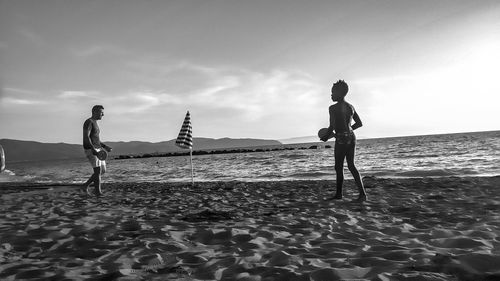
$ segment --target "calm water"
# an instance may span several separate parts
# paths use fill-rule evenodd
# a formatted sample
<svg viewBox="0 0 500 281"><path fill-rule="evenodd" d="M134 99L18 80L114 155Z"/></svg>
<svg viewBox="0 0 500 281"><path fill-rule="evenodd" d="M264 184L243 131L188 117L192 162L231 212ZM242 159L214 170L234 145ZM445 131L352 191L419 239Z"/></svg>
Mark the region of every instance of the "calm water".
<svg viewBox="0 0 500 281"><path fill-rule="evenodd" d="M500 175L500 131L487 132L405 137L359 140L356 159L358 167L363 176L372 175L381 177L460 176L483 176ZM264 152L194 156L193 161L196 181L229 181L233 180L254 181L320 179L334 179L334 168L333 149L291 150ZM108 172L105 177L105 181L119 182L124 181L191 181L189 157L162 157L142 159L113 160L108 161ZM40 182L83 182L91 175L91 168L85 159L59 161L22 163L8 163L7 174L3 174L1 180L16 180ZM346 167L346 177L350 176ZM296 147L313 145L295 145Z"/></svg>

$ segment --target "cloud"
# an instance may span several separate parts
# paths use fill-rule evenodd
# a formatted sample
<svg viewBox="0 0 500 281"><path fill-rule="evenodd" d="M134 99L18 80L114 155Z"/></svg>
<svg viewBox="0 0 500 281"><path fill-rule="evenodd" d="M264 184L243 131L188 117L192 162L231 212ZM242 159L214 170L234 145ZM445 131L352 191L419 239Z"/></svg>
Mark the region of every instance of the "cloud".
<svg viewBox="0 0 500 281"><path fill-rule="evenodd" d="M27 89L18 88L6 87L7 88L3 88L4 93L14 95L20 94L25 95L39 95L41 94L37 91L35 91Z"/></svg>
<svg viewBox="0 0 500 281"><path fill-rule="evenodd" d="M302 72L290 70L274 70L267 72L260 72L242 69L222 67L219 69L183 63L176 68L169 68L162 80L166 81L163 90L156 94L158 98L158 104L166 104L192 106L208 109L238 109L247 120L257 120L276 113L288 111L292 108L298 112L318 104L319 85L312 77ZM180 81L185 81L190 86L184 85Z"/></svg>
<svg viewBox="0 0 500 281"><path fill-rule="evenodd" d="M113 107L115 107L119 110L123 112L136 113L142 113L149 110L153 107L157 106L163 103L161 99L161 95L157 95L153 93L142 92L138 93L133 93L119 98L113 101Z"/></svg>
<svg viewBox="0 0 500 281"><path fill-rule="evenodd" d="M121 84L122 90L118 89L100 92L98 102L105 105L108 120L119 117L120 121L136 128L156 128L172 126L172 132L177 131L178 123L171 124L167 121L182 118L186 110L190 110L197 125L197 134L215 137L231 136L235 137L250 136L272 137L270 133L276 134L275 137L283 137L310 134L311 126L315 129L320 116L327 121L325 100L329 101L329 95L323 93L323 87L312 76L300 71L288 69L277 69L265 72L225 66L216 67L200 65L186 62L170 63L159 61L139 61L128 63L122 74L130 78L127 84ZM67 92L66 97L83 96L78 92ZM170 131L167 127L162 131ZM278 135L281 129L284 133Z"/></svg>
<svg viewBox="0 0 500 281"><path fill-rule="evenodd" d="M73 91L69 90L67 91L62 91L60 95L57 97L64 99L71 99L90 98L94 99L98 98L99 94L99 92L95 91Z"/></svg>
<svg viewBox="0 0 500 281"><path fill-rule="evenodd" d="M22 106L27 105L39 105L46 104L49 102L45 99L42 99L43 97L41 93L37 91L26 89L11 87L6 87L1 90L0 101L5 105L18 105Z"/></svg>
<svg viewBox="0 0 500 281"><path fill-rule="evenodd" d="M21 28L17 30L18 34L19 34L31 44L39 47L44 45L47 43L46 42L43 37L42 37L38 34L28 29L24 28Z"/></svg>
<svg viewBox="0 0 500 281"><path fill-rule="evenodd" d="M323 108L322 101L321 86L310 76L302 72L290 70L275 70L268 72L260 72L237 69L222 69L210 72L204 87L198 89L186 95L185 106L193 109L193 116L200 116L204 125L206 120L212 120L206 126L211 126L205 130L201 128L201 134L225 136L229 134L236 136L253 136L268 137L308 135L318 123L321 114L317 114Z"/></svg>
<svg viewBox="0 0 500 281"><path fill-rule="evenodd" d="M127 53L125 49L115 46L107 44L97 44L93 45L73 47L69 50L74 56L82 58L86 58L95 56L108 55L118 55Z"/></svg>
<svg viewBox="0 0 500 281"><path fill-rule="evenodd" d="M214 108L228 108L237 109L245 120L250 121L262 120L269 116L287 114L293 114L313 109L318 104L319 91L319 87L315 81L306 74L294 71L274 70L268 73L264 73L248 71L241 71L235 74L231 73L220 73L216 74L213 80L213 86L196 93L194 99Z"/></svg>
<svg viewBox="0 0 500 281"><path fill-rule="evenodd" d="M140 61L135 64L127 64L123 71L107 79L110 83L106 85L96 83L91 86L95 89L75 89L67 88L63 90L48 89L42 93L10 87L7 102L12 105L22 106L38 104L42 100L52 107L44 106L35 110L49 114L67 116L60 120L62 126L67 123L73 124L86 115L94 104L102 104L106 109L104 127L108 126L106 138L117 140L162 140L174 138L177 134L187 109L192 113L196 136L217 137L243 137L282 138L315 133L320 119L328 120L327 107L323 102L329 99L329 95L324 93L323 87L309 74L291 69L276 69L268 71L260 71L224 66L208 66L185 62L169 63L162 61ZM16 112L12 106L10 110L12 114ZM19 98L20 92L27 96Z"/></svg>
<svg viewBox="0 0 500 281"><path fill-rule="evenodd" d="M6 97L2 99L2 102L6 104L7 105L39 105L45 104L49 103L45 101L35 100L22 99L9 97Z"/></svg>
<svg viewBox="0 0 500 281"><path fill-rule="evenodd" d="M226 67L210 67L191 63L184 61L175 64L159 61L148 61L130 62L125 75L138 85L136 90L131 90L125 95L131 106L136 102L143 103L145 98L151 101L153 97L157 100L149 103L151 107L162 105L182 106L181 105L217 110L231 108L240 110L242 114L252 119L258 119L271 112L265 108L273 105L275 113L297 101L301 104L295 104L297 110L317 103L318 83L309 75L300 71L280 69L264 72L254 71L246 69ZM142 97L142 101L137 101L138 97Z"/></svg>

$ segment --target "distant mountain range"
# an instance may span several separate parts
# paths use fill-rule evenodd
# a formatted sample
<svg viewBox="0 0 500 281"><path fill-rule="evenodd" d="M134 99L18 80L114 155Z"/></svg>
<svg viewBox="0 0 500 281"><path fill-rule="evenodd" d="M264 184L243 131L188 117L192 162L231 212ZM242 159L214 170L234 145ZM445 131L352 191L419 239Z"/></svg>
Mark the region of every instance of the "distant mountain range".
<svg viewBox="0 0 500 281"><path fill-rule="evenodd" d="M51 160L56 160L78 158L84 157L82 145L77 144L55 143L46 143L8 139L0 139L0 144L4 148L7 162ZM155 143L138 141L124 142L104 142L113 148L112 155L134 155L147 153L164 152L174 152L183 150L175 146L175 139L173 140ZM258 146L281 145L281 142L274 140L252 139L238 139L224 138L220 139L202 138L194 138L194 150L202 150L251 147Z"/></svg>

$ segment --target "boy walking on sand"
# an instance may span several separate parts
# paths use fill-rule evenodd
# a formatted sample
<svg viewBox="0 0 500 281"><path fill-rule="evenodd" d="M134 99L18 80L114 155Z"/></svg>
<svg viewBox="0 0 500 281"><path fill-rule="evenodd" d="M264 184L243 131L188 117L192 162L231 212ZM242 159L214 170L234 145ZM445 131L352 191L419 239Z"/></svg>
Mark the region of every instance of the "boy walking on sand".
<svg viewBox="0 0 500 281"><path fill-rule="evenodd" d="M333 84L331 97L333 101L338 103L329 106L330 124L327 133L320 139L325 142L328 140L328 136L332 135L336 138L334 150L336 178L336 195L330 199L341 199L343 196L342 188L344 179L343 167L345 158L347 161L348 168L353 176L359 191L359 195L357 201L362 202L367 200L367 196L363 184L361 177L354 163L356 139L355 135L353 131L362 126L361 119L351 104L345 101L345 97L348 92L348 86L345 81L340 80ZM356 122L351 126L352 119Z"/></svg>
<svg viewBox="0 0 500 281"><path fill-rule="evenodd" d="M85 121L83 127L83 145L85 154L93 168L93 174L81 188L89 195L91 195L88 189L93 182L94 184L94 192L96 196L102 196L101 185L101 176L106 172L106 164L104 160L98 159L97 155L99 150L103 149L109 152L113 149L112 148L101 142L99 137L100 131L97 121L102 119L104 115L104 107L101 105L95 105L92 109L92 116Z"/></svg>

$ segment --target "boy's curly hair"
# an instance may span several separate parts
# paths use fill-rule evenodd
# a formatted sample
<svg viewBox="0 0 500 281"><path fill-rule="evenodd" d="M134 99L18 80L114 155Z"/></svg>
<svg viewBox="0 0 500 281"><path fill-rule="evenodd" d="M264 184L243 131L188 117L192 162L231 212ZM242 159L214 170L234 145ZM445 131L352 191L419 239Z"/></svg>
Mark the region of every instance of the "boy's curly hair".
<svg viewBox="0 0 500 281"><path fill-rule="evenodd" d="M333 84L332 89L332 93L334 90L336 91L344 96L346 96L348 92L349 88L347 84L344 80L339 80Z"/></svg>

